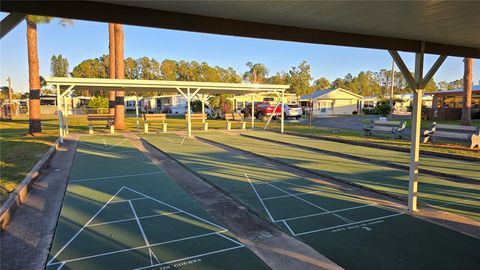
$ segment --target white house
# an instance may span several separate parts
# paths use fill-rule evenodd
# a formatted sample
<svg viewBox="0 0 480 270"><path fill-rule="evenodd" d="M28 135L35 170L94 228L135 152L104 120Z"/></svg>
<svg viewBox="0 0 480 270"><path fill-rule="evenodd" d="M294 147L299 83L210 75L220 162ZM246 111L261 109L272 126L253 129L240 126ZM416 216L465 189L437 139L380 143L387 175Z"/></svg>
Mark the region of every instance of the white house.
<svg viewBox="0 0 480 270"><path fill-rule="evenodd" d="M186 98L181 95L166 95L149 97L145 97L139 101L139 108L141 112L152 112L172 114L185 114L186 112L187 102Z"/></svg>
<svg viewBox="0 0 480 270"><path fill-rule="evenodd" d="M300 99L301 102L309 102L311 99L313 103L313 115L327 115L346 114L350 115L360 110L360 102L363 98L363 96L356 94L344 89L340 88L331 88L333 89L320 90L316 91L309 95L302 96Z"/></svg>

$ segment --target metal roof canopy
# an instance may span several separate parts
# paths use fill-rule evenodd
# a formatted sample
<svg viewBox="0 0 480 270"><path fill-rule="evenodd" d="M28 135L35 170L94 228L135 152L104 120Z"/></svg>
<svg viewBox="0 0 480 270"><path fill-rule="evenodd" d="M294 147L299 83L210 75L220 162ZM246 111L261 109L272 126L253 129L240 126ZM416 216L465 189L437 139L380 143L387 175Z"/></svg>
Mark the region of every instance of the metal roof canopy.
<svg viewBox="0 0 480 270"><path fill-rule="evenodd" d="M197 94L230 94L234 95L245 94L263 93L268 92L282 92L289 88L289 85L256 84L234 83L201 82L181 81L149 80L110 79L80 78L73 78L53 77L45 80L49 84L59 86L61 90L71 89L80 90L105 91L121 91L144 92L158 92L162 93L183 92L189 88Z"/></svg>
<svg viewBox="0 0 480 270"><path fill-rule="evenodd" d="M421 2L397 1L277 1L200 1L45 1L38 1L2 1L0 11L52 16L76 19L118 23L159 28L278 40L379 49L393 50L465 57L480 58L480 21L477 16L480 12L480 1L425 1ZM422 41L424 45L422 52Z"/></svg>
<svg viewBox="0 0 480 270"><path fill-rule="evenodd" d="M68 118L67 101L71 92L77 90L108 91L156 92L170 93L174 92L178 92L190 102L195 96L202 102L202 114L204 114L205 103L209 94L251 95L253 100L254 95L263 93L274 94L280 98L280 102L276 106L281 106L281 133L284 133L284 102L285 90L289 88L289 85L255 84L233 83L201 82L179 81L145 80L111 79L77 78L51 77L45 80L48 84L56 86L57 94L57 103L59 114L59 129L61 142L63 142L63 135L68 133ZM188 136L192 137L190 108L191 104L187 101L187 122ZM254 128L254 105L252 107L251 127ZM138 102L136 102L136 106L137 126L138 124ZM265 127L269 124L273 116L272 113ZM62 113L65 118L63 123ZM61 106L63 98L63 108ZM60 90L64 90L62 94Z"/></svg>

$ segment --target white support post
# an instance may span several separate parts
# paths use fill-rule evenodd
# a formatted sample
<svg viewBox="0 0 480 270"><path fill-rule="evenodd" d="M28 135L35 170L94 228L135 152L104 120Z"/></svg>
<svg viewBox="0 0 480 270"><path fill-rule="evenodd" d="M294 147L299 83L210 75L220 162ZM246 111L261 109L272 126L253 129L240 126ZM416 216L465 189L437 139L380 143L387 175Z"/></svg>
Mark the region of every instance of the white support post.
<svg viewBox="0 0 480 270"><path fill-rule="evenodd" d="M201 103L202 103L201 107L201 111L202 115L205 115L205 108L204 110L205 102L204 96L202 93L201 98ZM202 123L205 124L205 118L202 118Z"/></svg>
<svg viewBox="0 0 480 270"><path fill-rule="evenodd" d="M60 86L58 84L56 88L57 96L57 112L59 120L59 132L60 142L63 143L63 120L61 104Z"/></svg>
<svg viewBox="0 0 480 270"><path fill-rule="evenodd" d="M191 102L190 88L187 88L187 123L188 137L191 138L191 112L190 114L191 107L190 100Z"/></svg>
<svg viewBox="0 0 480 270"><path fill-rule="evenodd" d="M66 96L64 96L64 124L65 128L64 129L65 135L69 134L68 119L68 97Z"/></svg>
<svg viewBox="0 0 480 270"><path fill-rule="evenodd" d="M417 87L414 89L413 102L412 116L411 139L410 159L409 174L409 185L408 206L409 210L413 212L417 211L417 203L418 181L419 160L420 144L420 137L421 117L422 105L423 87L424 89L423 80L423 73L424 55L422 51L421 53L416 53L415 60L415 79Z"/></svg>
<svg viewBox="0 0 480 270"><path fill-rule="evenodd" d="M281 133L284 133L284 120L285 116L284 109L284 91L282 91L281 100L282 104L281 111Z"/></svg>
<svg viewBox="0 0 480 270"><path fill-rule="evenodd" d="M254 111L255 107L254 100L254 94L252 94L251 99L251 129L254 130L254 124L255 120Z"/></svg>
<svg viewBox="0 0 480 270"><path fill-rule="evenodd" d="M138 101L139 103L137 92L136 94L135 108L136 118L136 127L138 133L139 131L139 114ZM148 132L148 128L147 126L147 130Z"/></svg>

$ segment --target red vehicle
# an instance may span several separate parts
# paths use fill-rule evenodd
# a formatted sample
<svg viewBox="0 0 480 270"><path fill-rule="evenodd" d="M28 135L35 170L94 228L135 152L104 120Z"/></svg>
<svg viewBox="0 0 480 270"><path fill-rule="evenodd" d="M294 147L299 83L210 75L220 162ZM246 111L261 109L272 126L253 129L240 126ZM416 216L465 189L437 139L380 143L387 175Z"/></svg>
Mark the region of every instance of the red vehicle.
<svg viewBox="0 0 480 270"><path fill-rule="evenodd" d="M281 115L281 108L280 104L275 110L275 105L271 105L269 101L264 101L262 102L255 102L255 108L254 113L256 118L260 120L264 120L264 119L269 117L273 114L274 114L273 119L275 119L279 116ZM249 117L251 114L251 105L247 105L242 111L242 113L246 116L244 117Z"/></svg>

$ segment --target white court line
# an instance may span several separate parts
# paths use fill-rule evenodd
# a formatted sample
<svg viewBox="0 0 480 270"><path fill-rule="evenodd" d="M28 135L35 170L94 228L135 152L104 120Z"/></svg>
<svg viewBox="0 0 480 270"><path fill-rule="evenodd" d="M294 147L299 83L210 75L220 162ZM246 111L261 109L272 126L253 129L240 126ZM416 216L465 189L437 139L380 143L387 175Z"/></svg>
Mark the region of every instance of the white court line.
<svg viewBox="0 0 480 270"><path fill-rule="evenodd" d="M290 194L286 195L274 196L270 197L262 198L262 200L271 200L280 198L291 197L292 195L288 195ZM311 191L307 192L303 192L297 193L293 193L293 195L298 195L299 196L306 194L313 194L320 193L324 193L324 191Z"/></svg>
<svg viewBox="0 0 480 270"><path fill-rule="evenodd" d="M133 205L130 200L128 202L133 213L137 224L139 228L144 239L146 245L149 246L150 246L150 243L145 233L142 225L139 219L135 209ZM151 263L151 265L154 265L152 255L157 259L157 264L161 262L158 261L158 259L151 249L148 247L149 254Z"/></svg>
<svg viewBox="0 0 480 270"><path fill-rule="evenodd" d="M312 206L327 212L330 212L330 210L326 209L308 201L293 194L289 192L275 186L269 183L266 184L278 190L279 190L291 195L295 198L304 202ZM335 216L338 217L338 218L350 223L353 223L354 221L339 215L335 213L331 213Z"/></svg>
<svg viewBox="0 0 480 270"><path fill-rule="evenodd" d="M78 156L92 155L96 155L94 154L102 151L100 151L89 153L82 152L87 150L79 150L81 151L76 154ZM124 150L111 153L107 153L110 154L119 154L131 152L138 152L138 150L134 149L132 150ZM88 150L91 151L97 151L95 150Z"/></svg>
<svg viewBox="0 0 480 270"><path fill-rule="evenodd" d="M124 186L124 188L136 193L140 195L142 195L146 197L162 204L172 208L178 211L180 211L190 216L209 224L220 229L228 231L228 230L219 225L199 217L195 215L176 207L164 202L159 200L140 192L129 188Z"/></svg>
<svg viewBox="0 0 480 270"><path fill-rule="evenodd" d="M272 222L276 222L275 221L272 216L268 209L264 203L262 199L259 195L253 184L250 179L246 173L244 173L244 174L246 178L250 184L257 197L267 213Z"/></svg>
<svg viewBox="0 0 480 270"><path fill-rule="evenodd" d="M70 180L69 182L71 183L76 182L80 182L97 180L101 180L119 178L124 178L131 177L148 175L159 174L164 174L164 172L162 171L155 171L157 172L141 173L135 174L131 174L115 176L100 177L92 178L80 179Z"/></svg>
<svg viewBox="0 0 480 270"><path fill-rule="evenodd" d="M111 201L125 188L122 186L103 206L91 217L79 231L75 234L74 235L48 262L47 265L51 265L52 263L61 252L78 236L90 223L109 203Z"/></svg>
<svg viewBox="0 0 480 270"><path fill-rule="evenodd" d="M120 253L130 251L137 250L145 248L153 247L167 244L177 242L188 240L202 237L216 234L220 232L228 232L225 230L223 231L217 231L189 237L166 241L149 245L145 245L137 247L124 249L120 250L103 253L94 255L91 255L83 257L71 259L59 262L52 263L46 264L49 265L64 264L77 261L94 258L104 256Z"/></svg>
<svg viewBox="0 0 480 270"><path fill-rule="evenodd" d="M139 197L141 198L126 199L122 200L118 200L110 202L110 204L121 203L128 202L130 199L130 201L143 200L147 199L149 198Z"/></svg>
<svg viewBox="0 0 480 270"><path fill-rule="evenodd" d="M296 235L295 234L291 228L284 219L283 221L282 221L284 225L285 225L292 235Z"/></svg>
<svg viewBox="0 0 480 270"><path fill-rule="evenodd" d="M105 143L105 147L101 147L90 143L80 141L79 143L82 144L87 145L89 146L98 148L104 150L109 150L125 142L126 141L128 140L126 139L123 140L116 144L109 147L108 146L107 148Z"/></svg>
<svg viewBox="0 0 480 270"><path fill-rule="evenodd" d="M135 220L135 218L131 218L127 219L117 220L114 221L98 223L91 224L87 227L89 227L112 224L117 223L131 221ZM172 212L161 214L150 215L146 216L138 217L138 219L146 219L156 217L172 215L174 214L181 213L180 211L175 211L177 212ZM146 197L145 199L147 199Z"/></svg>
<svg viewBox="0 0 480 270"><path fill-rule="evenodd" d="M160 266L177 262L191 259L203 256L211 255L219 253L236 249L241 248L243 248L243 246L235 246L237 247L233 247L206 253L196 255L179 259L174 260L162 263L149 266L146 266L138 268L132 269L133 270L137 270L148 269L148 268Z"/></svg>
<svg viewBox="0 0 480 270"><path fill-rule="evenodd" d="M221 233L218 233L216 234L228 240L241 246L243 246L245 245L233 239L230 239L232 238L226 236Z"/></svg>
<svg viewBox="0 0 480 270"><path fill-rule="evenodd" d="M393 214L380 217L370 219L366 220L359 221L352 223L339 225L326 228L319 229L305 232L295 234L295 236L298 236L322 231L334 229L347 226L359 224L366 222L368 222L382 219L386 219L392 217L398 216L404 214L402 213L397 213Z"/></svg>
<svg viewBox="0 0 480 270"><path fill-rule="evenodd" d="M182 146L184 142L186 137L184 136L180 144L180 146Z"/></svg>
<svg viewBox="0 0 480 270"><path fill-rule="evenodd" d="M169 139L162 136L159 136L161 137L157 137L165 140L166 140L170 142L175 143L174 141Z"/></svg>
<svg viewBox="0 0 480 270"><path fill-rule="evenodd" d="M278 222L289 221L293 220L306 218L316 216L331 214L339 212L351 210L365 207L369 207L377 205L378 204L368 204L364 205L346 208L337 210L324 212L320 213L311 214L302 216L300 216L289 218L278 220L276 221Z"/></svg>

